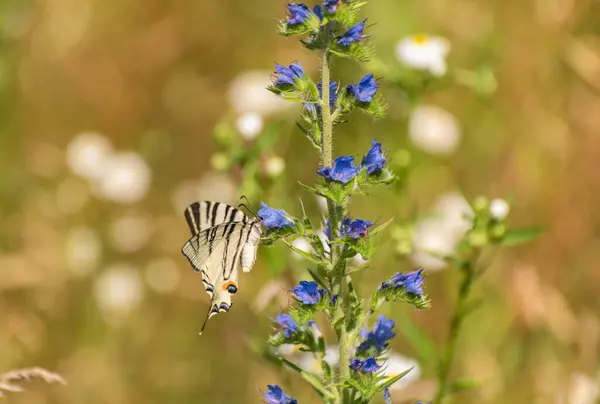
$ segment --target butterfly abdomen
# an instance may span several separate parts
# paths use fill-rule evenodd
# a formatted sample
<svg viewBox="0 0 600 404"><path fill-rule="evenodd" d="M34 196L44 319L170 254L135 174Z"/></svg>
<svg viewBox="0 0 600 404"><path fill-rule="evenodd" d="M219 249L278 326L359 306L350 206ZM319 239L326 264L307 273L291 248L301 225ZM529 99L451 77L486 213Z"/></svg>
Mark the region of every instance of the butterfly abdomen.
<svg viewBox="0 0 600 404"><path fill-rule="evenodd" d="M252 268L256 260L256 255L258 244L260 243L261 227L256 223L253 224L246 240L241 251L240 264L244 272L249 272Z"/></svg>
<svg viewBox="0 0 600 404"><path fill-rule="evenodd" d="M249 243L245 243L243 247L241 254L241 261L240 261L243 272L249 272L252 268L256 260L256 247Z"/></svg>

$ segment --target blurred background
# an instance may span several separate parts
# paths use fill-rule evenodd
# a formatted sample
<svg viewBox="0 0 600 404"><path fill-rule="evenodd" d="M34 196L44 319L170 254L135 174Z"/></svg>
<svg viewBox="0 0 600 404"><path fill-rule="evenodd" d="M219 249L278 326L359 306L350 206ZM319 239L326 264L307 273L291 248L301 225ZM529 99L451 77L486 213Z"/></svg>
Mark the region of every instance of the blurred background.
<svg viewBox="0 0 600 404"><path fill-rule="evenodd" d="M322 219L320 204L296 182L313 183L319 157L294 125L300 107L283 102L264 90L274 63L288 64L297 59L316 79L319 60L293 40L276 35L277 19L285 15L285 3L279 0L197 1L1 0L0 9L0 372L35 365L60 373L69 385L24 384L27 391L4 398L11 403L259 403L266 384L281 384L302 403L316 402L312 392L295 376L272 366L260 356L272 319L289 304L287 290L305 276L303 263L281 246L259 249L259 261L250 275L242 275L232 312L213 318L201 338L198 334L209 302L201 282L179 251L189 236L182 213L187 203L208 198L236 204L243 193L255 207L261 200L300 216L299 196L315 224ZM401 90L383 75L381 91L390 105L388 117L380 121L354 114L351 124L337 126L335 153L362 156L374 137L381 141L402 178L397 186L354 201L351 216L383 222L394 215L397 225L357 283L365 295L388 275L423 265L427 268L426 287L433 307L425 312L394 305L387 314L401 323L408 321L423 328L441 348L445 339L458 276L433 257L418 252L419 245L450 251L467 202L480 195L512 201L507 226L542 226L546 232L532 243L498 251L474 293L480 307L465 324L453 374L481 381L481 388L459 396L464 403L595 403L599 394L600 227L598 208L600 204L600 3L595 0L534 0L522 2L458 0L414 1L377 0L364 8L380 61L394 70L398 43L409 34L426 33L446 38L449 44L448 67L453 81L408 107ZM401 336L393 341L394 358L401 370L417 365L410 378L394 387L395 402L426 400L435 368L421 361ZM333 77L345 85L365 75L364 67L347 60L334 63ZM412 225L411 245L399 245L406 223ZM426 219L432 210L444 217L444 224Z"/></svg>

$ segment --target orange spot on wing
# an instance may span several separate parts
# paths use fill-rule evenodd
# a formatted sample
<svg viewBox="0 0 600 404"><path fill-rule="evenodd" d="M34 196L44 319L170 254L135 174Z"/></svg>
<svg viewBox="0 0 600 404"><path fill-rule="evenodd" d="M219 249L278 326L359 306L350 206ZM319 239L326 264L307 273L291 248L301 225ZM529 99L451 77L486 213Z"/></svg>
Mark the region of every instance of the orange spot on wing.
<svg viewBox="0 0 600 404"><path fill-rule="evenodd" d="M225 290L231 285L235 286L237 290L237 286L238 287L236 282L232 281L228 281L222 285L222 289Z"/></svg>

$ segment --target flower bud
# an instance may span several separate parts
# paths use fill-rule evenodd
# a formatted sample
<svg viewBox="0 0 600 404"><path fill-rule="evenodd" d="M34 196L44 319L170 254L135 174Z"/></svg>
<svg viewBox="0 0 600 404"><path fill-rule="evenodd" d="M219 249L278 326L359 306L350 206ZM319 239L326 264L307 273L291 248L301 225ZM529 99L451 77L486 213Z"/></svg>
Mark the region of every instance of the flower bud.
<svg viewBox="0 0 600 404"><path fill-rule="evenodd" d="M214 139L221 145L227 145L231 144L232 140L233 140L234 134L230 125L226 123L222 122L215 126L213 134Z"/></svg>
<svg viewBox="0 0 600 404"><path fill-rule="evenodd" d="M484 196L480 196L476 197L472 204L473 210L474 210L476 214L480 214L484 212L488 209L489 204L489 200Z"/></svg>
<svg viewBox="0 0 600 404"><path fill-rule="evenodd" d="M218 171L224 171L228 169L230 165L228 157L223 153L216 153L211 156L210 160L210 164L212 168Z"/></svg>
<svg viewBox="0 0 600 404"><path fill-rule="evenodd" d="M491 200L489 207L489 211L491 216L495 219L501 221L507 217L509 213L510 207L508 203L505 200L498 198Z"/></svg>

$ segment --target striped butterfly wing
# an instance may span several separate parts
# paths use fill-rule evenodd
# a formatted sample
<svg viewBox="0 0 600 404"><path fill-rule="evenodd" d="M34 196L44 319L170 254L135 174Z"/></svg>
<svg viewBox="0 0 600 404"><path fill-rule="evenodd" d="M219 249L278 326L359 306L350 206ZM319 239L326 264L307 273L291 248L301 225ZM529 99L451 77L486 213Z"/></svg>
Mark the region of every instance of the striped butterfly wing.
<svg viewBox="0 0 600 404"><path fill-rule="evenodd" d="M248 217L240 210L227 204L213 201L194 202L186 209L184 214L189 227L193 235L223 223L249 221Z"/></svg>
<svg viewBox="0 0 600 404"><path fill-rule="evenodd" d="M186 211L186 218L193 234L192 238L182 247L182 252L195 270L201 272L204 286L211 299L211 304L203 326L202 331L211 317L220 312L228 312L232 305L231 296L237 292L238 286L238 264L241 263L244 270L249 271L254 262L262 230L260 224L257 220L251 220L239 210L228 205L214 202L202 202L191 205ZM232 221L228 219L241 219Z"/></svg>

